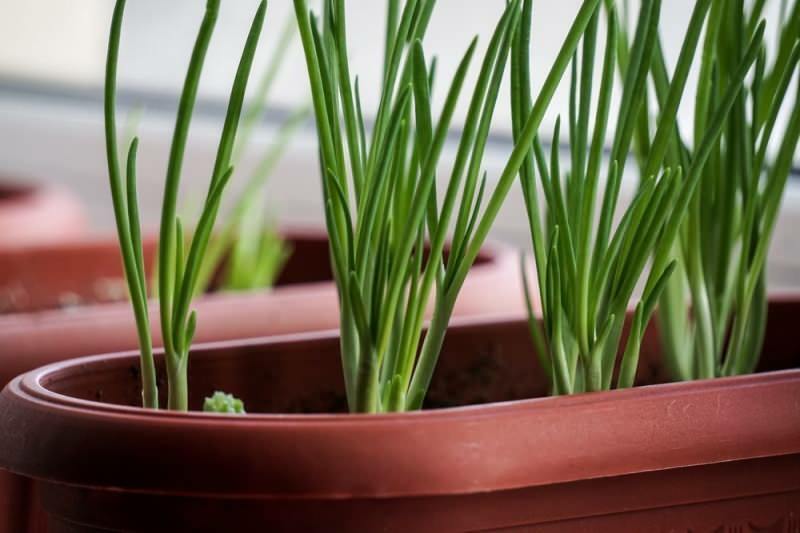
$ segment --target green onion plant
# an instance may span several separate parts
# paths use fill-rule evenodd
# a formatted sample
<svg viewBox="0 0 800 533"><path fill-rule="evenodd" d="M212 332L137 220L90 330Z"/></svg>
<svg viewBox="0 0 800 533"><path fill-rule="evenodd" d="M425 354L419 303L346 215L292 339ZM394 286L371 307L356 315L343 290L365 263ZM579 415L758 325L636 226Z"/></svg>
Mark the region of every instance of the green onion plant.
<svg viewBox="0 0 800 533"><path fill-rule="evenodd" d="M698 187L671 253L679 264L661 296L658 315L663 351L675 378L682 380L734 375L754 371L761 350L767 319L765 261L782 196L793 163L800 134L800 78L791 91L791 80L797 77L800 54L800 2L793 1L779 23L777 44L770 55L762 37L765 23L761 20L766 1L757 1L748 9L742 0L710 2L711 6L700 56L699 79L694 97L695 109L691 143L677 125L664 136L669 138L664 165L687 168L702 158L705 164L698 171ZM669 81L660 42L650 69L659 112L667 108L666 91ZM721 123L721 134L709 145L704 144L709 128L715 127L716 104L732 93L736 95ZM638 146L640 161L650 159L654 146L647 143ZM756 60L749 77L741 77L742 66ZM775 130L782 112L788 117L782 133Z"/></svg>
<svg viewBox="0 0 800 533"><path fill-rule="evenodd" d="M225 218L221 228L211 239L201 265L195 290L197 295L207 292L214 280L217 289L225 291L240 291L271 287L291 254L291 247L280 234L273 220L269 218L262 193L271 175L294 135L309 115L310 110L307 105L301 105L289 114L279 126L275 139L259 159L252 173ZM289 47L296 35L297 29L294 15L290 12L279 35L277 44L243 114L241 129L233 152L232 161L237 164L250 143L256 127L264 113L272 87L286 59Z"/></svg>
<svg viewBox="0 0 800 533"><path fill-rule="evenodd" d="M158 256L158 275L160 321L168 380L168 409L185 411L188 407L188 391L187 374L189 353L197 322L196 314L190 308L201 262L208 243L223 193L233 171L231 157L242 110L242 105L254 56L266 13L266 0L260 3L248 34L233 85L217 154L201 216L190 242L185 242L181 223L175 213L185 147L202 69L219 10L219 0L208 0L189 65L180 99L167 170L161 220ZM148 314L146 277L144 267L136 185L136 159L138 139L134 137L128 150L124 179L119 165L115 111L116 74L125 0L117 0L112 19L106 68L105 93L105 126L107 159L111 192L125 275L135 316L141 353L143 406L149 408L159 408L150 319Z"/></svg>
<svg viewBox="0 0 800 533"><path fill-rule="evenodd" d="M500 86L522 13L521 0L508 2L488 44L475 85L442 198L435 187L444 143L451 131L450 124L477 43L473 41L462 58L449 85L441 112L435 118L430 99L435 76L435 61L427 60L422 43L435 0L389 0L383 75L374 126L368 130L363 117L358 79L351 78L346 38L345 0L326 1L321 19L309 11L305 0L294 0L307 65L318 132L322 188L332 264L339 295L341 324L341 356L348 404L352 412L379 412L421 409L433 373L457 295L524 160L554 92L598 6L600 0L584 0L533 105L521 120L516 144L500 176L491 184L480 168ZM424 337L425 310L431 302L432 315ZM450 250L445 257L444 247L450 233Z"/></svg>
<svg viewBox="0 0 800 533"><path fill-rule="evenodd" d="M238 195L229 211L225 214L221 229L213 234L201 261L194 290L196 297L212 290L223 291L244 291L272 287L292 252L291 245L286 241L269 215L263 193L269 178L296 131L308 115L308 110L304 107L293 112L280 126L275 140L259 160L256 167L242 191ZM158 285L158 258L156 257L151 278L152 291L157 295Z"/></svg>
<svg viewBox="0 0 800 533"><path fill-rule="evenodd" d="M569 166L560 162L559 141L560 119L556 123L549 159L537 137L533 141L530 154L519 172L530 226L542 312L541 323L535 318L531 299L526 288L530 329L541 366L550 377L552 392L560 394L633 386L643 334L677 262L669 256L677 229L688 211L706 163L739 92L734 86L709 105L709 121L701 133L700 148L692 160L665 166L679 106L708 12L710 0L696 2L672 78L659 87L662 105L648 152L641 162L644 178L633 200L622 209L621 217L612 232L624 169L641 120L641 113L647 109L647 81L653 60L658 54L658 25L661 9L661 0L642 1L630 50L619 46L622 31L615 6L607 2L607 26L598 94L594 112L592 102L599 13L594 15L583 38L580 56L573 58L569 113ZM512 112L515 140L521 137L521 118L526 116L530 103L529 49L531 6L527 1L512 55ZM617 68L623 73L621 102L614 126L604 190L596 217L603 152L609 121L609 107ZM741 58L736 60L732 76L741 81L746 76L760 48L763 27L758 26ZM627 309L640 282L645 288L636 302L630 328L623 348L622 335ZM539 186L543 192L546 209L542 215L538 197Z"/></svg>
<svg viewBox="0 0 800 533"><path fill-rule="evenodd" d="M262 156L242 191L238 195L219 232L212 237L202 261L195 290L196 296L208 292L214 281L216 290L229 291L241 291L271 287L291 254L291 246L280 233L274 221L269 216L263 193L269 177L286 149L291 139L308 115L307 109L303 108L294 112L280 125L275 141Z"/></svg>

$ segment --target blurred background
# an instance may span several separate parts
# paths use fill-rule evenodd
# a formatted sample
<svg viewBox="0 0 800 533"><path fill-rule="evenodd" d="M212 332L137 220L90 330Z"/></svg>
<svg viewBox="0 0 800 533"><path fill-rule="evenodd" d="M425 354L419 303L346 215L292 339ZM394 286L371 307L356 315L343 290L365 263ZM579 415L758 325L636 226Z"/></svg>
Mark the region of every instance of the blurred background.
<svg viewBox="0 0 800 533"><path fill-rule="evenodd" d="M0 180L57 184L76 193L87 208L94 232L113 231L113 215L108 191L102 122L102 87L108 28L114 3L110 0L0 0L0 143ZM145 226L157 223L167 156L179 91L205 2L198 0L129 0L125 16L119 66L118 118L120 129L127 128L140 136L139 164L140 202ZM207 184L233 74L257 0L224 1L205 67L183 173L183 201L187 206L200 200ZM322 223L322 214L316 156L316 139L310 119L293 138L270 178L266 193L272 215L284 222ZM427 53L439 56L439 80L448 80L473 34L485 45L505 0L439 0L425 43ZM275 138L278 127L286 117L309 102L308 85L299 39L294 35L271 92L269 102L237 170L234 187L239 186ZM385 2L371 0L347 0L352 73L359 75L366 115L374 114L382 64ZM800 286L800 250L792 230L800 220L800 182L796 171L787 188L782 215L772 244L769 281L776 287ZM535 1L532 59L535 88L541 83L581 2L577 0ZM502 91L485 165L490 180L497 177L511 149L508 89ZM292 0L272 0L269 5L266 30L257 56L254 80L264 71L286 25L293 22ZM673 66L694 1L672 0L664 3L661 25L667 60ZM516 185L495 226L493 237L525 248L529 239L523 204ZM567 114L567 86L563 83L543 124L542 137L548 139L557 114ZM688 123L693 112L691 100L681 105L681 118ZM777 18L780 2L771 2L768 17ZM767 43L775 43L774 24L768 26ZM635 187L635 175L625 181L628 193ZM463 101L455 123L462 121L466 105ZM631 12L636 12L637 2L630 1Z"/></svg>

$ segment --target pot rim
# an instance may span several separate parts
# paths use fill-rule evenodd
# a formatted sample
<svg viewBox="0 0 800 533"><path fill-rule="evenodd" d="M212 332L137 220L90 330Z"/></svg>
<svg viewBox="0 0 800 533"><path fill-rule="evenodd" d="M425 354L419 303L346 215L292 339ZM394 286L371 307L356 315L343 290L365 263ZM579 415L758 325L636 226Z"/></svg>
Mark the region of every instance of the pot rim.
<svg viewBox="0 0 800 533"><path fill-rule="evenodd" d="M305 414L251 413L241 416L196 411L178 412L165 409L154 410L81 399L49 390L45 383L62 373L101 362L128 359L139 362L138 349L87 356L51 363L16 377L8 386L33 400L41 401L62 409L101 413L105 416L140 419L154 417L171 420L178 424L189 423L194 420L215 420L222 425L319 422L342 425L345 418L355 424L394 422L412 418L417 422L434 422L443 417L469 418L499 415L528 406L534 406L540 409L556 409L589 403L599 405L627 398L665 398L693 391L710 391L738 385L744 386L800 379L800 368L764 372L735 376L637 386L632 388L583 393L564 396L550 396L495 402L486 404L439 408L397 413L313 413ZM190 356L196 357L223 349L242 348L256 349L267 346L330 342L338 338L338 328L323 331L303 332L235 340L198 343L193 347ZM492 316L455 318L448 329L452 331L474 327L506 327L521 321L521 316L497 314ZM154 356L163 358L164 348L154 349Z"/></svg>
<svg viewBox="0 0 800 533"><path fill-rule="evenodd" d="M150 410L139 407L122 406L75 398L51 391L41 383L55 373L104 360L132 358L139 360L139 350L126 351L92 355L52 363L25 373L11 381L16 390L33 398L61 406L130 416L137 415L165 417L178 419L209 418L234 423L242 423L242 419L266 422L274 420L284 423L295 420L336 421L346 418L385 421L413 417L424 419L439 416L470 416L477 410L477 414L503 412L505 408L532 405L558 406L579 405L587 401L594 403L612 401L617 397L624 398L628 395L639 396L663 396L672 394L675 387L685 390L703 389L707 390L726 385L747 385L785 376L791 379L800 376L800 368L690 381L657 384L555 397L542 397L465 406L441 408L399 413L364 414L359 413L323 414L274 414L255 413L240 417L193 411L183 413L165 410ZM193 346L190 356L227 348L255 348L262 346L329 342L338 338L339 329L330 329L321 331L301 332L250 338L197 343ZM511 325L527 318L516 313L496 313L491 315L455 317L451 320L448 332L480 327L489 329ZM787 303L800 299L800 289L796 291L780 291L769 295L769 303ZM163 348L154 349L154 356L163 357Z"/></svg>
<svg viewBox="0 0 800 533"><path fill-rule="evenodd" d="M138 361L139 352L128 351L77 358L45 366L17 377L8 386L16 394L64 411L81 411L88 414L97 413L105 417L138 420L153 418L166 419L176 424L190 424L199 420L213 420L221 426L247 425L255 423L260 425L314 422L339 426L347 424L400 423L408 419L418 423L436 423L442 418L454 419L465 418L476 419L486 416L499 416L512 414L518 409L531 406L540 409L558 409L589 404L600 406L629 398L666 399L695 391L708 392L727 389L734 386L749 386L800 380L800 369L790 369L746 375L638 386L633 388L575 394L568 396L551 396L494 402L486 404L438 408L396 413L311 413L307 414L249 413L241 416L197 411L179 412L165 409L153 410L81 399L51 391L42 383L50 377L55 377L56 373L97 362L130 359ZM205 343L196 347L211 350L218 348L251 347L264 344L258 338L246 341ZM269 339L288 342L305 340L292 338L305 335L274 336ZM163 355L163 349L154 351L157 356ZM320 339L311 333L312 340Z"/></svg>

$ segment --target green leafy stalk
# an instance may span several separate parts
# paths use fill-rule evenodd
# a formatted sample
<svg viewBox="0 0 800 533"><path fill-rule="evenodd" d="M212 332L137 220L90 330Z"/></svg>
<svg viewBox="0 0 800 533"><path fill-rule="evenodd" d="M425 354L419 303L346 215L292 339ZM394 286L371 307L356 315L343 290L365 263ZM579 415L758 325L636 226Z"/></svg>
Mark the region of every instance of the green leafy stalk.
<svg viewBox="0 0 800 533"><path fill-rule="evenodd" d="M230 159L250 70L266 12L266 2L262 1L255 15L234 82L227 115L213 174L198 228L190 243L186 257L182 227L175 213L182 163L191 117L203 64L219 9L219 0L209 0L191 58L179 105L166 179L159 248L159 274L160 315L168 379L168 408L185 411L188 407L187 369L189 349L196 330L196 316L189 308L200 260L204 253L224 189L231 175ZM106 140L109 176L122 257L137 324L142 359L143 403L145 407L158 408L158 399L152 350L152 339L147 311L146 280L142 258L140 229L136 193L135 161L138 142L135 138L129 151L127 170L127 187L123 189L118 163L115 116L115 95L118 52L125 1L118 0L114 11L107 63L105 96Z"/></svg>
<svg viewBox="0 0 800 533"><path fill-rule="evenodd" d="M116 105L116 77L121 30L126 0L118 0L114 9L109 40L106 68L104 104L106 148L110 186L120 247L125 275L134 312L141 355L142 377L142 394L143 406L147 408L158 408L158 392L146 293L137 205L135 165L138 142L135 138L131 143L127 165L126 188L123 184L119 165L115 111Z"/></svg>

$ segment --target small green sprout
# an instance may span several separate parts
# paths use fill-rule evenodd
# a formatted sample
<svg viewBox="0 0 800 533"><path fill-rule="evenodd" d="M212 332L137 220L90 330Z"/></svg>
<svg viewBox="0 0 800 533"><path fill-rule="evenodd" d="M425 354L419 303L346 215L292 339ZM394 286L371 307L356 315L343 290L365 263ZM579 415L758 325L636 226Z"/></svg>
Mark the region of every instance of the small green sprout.
<svg viewBox="0 0 800 533"><path fill-rule="evenodd" d="M213 395L205 398L202 411L207 412L225 414L246 414L243 401L230 394L225 393L221 391L215 391Z"/></svg>

